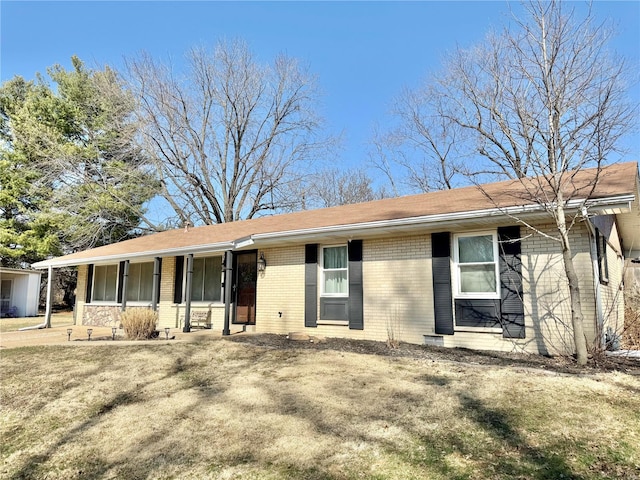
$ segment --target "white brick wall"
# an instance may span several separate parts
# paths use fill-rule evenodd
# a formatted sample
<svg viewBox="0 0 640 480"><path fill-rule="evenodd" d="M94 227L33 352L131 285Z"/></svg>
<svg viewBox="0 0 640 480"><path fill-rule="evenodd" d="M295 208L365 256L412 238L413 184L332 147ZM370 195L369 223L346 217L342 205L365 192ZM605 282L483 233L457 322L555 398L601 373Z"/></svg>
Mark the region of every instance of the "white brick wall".
<svg viewBox="0 0 640 480"><path fill-rule="evenodd" d="M304 245L291 247L261 250L264 254L268 265L264 272L258 273L257 288L256 321L256 331L267 333L285 333L304 330L304 306L305 250Z"/></svg>
<svg viewBox="0 0 640 480"><path fill-rule="evenodd" d="M430 235L419 235L410 237L363 241L364 321L366 338L385 341L389 337L388 332L402 341L414 343L422 343L424 334L433 333L434 323L431 266L431 250Z"/></svg>
<svg viewBox="0 0 640 480"><path fill-rule="evenodd" d="M616 224L613 223L611 232L608 238L607 256L609 280L608 285L600 285L603 308L604 332L609 327L620 335L624 326L624 306L623 283L624 266L619 237Z"/></svg>
<svg viewBox="0 0 640 480"><path fill-rule="evenodd" d="M571 319L571 309L569 292L563 263L560 243L548 237L557 237L554 225L550 224L535 225L538 230L549 236L533 232L531 237L525 239L522 243L523 285L525 296L525 318L527 342L523 345L529 350L546 354L572 353L574 346ZM570 232L570 239L574 264L579 280L582 309L585 321L585 334L589 340L593 339L595 332L595 308L592 270L588 232L584 224L578 222Z"/></svg>

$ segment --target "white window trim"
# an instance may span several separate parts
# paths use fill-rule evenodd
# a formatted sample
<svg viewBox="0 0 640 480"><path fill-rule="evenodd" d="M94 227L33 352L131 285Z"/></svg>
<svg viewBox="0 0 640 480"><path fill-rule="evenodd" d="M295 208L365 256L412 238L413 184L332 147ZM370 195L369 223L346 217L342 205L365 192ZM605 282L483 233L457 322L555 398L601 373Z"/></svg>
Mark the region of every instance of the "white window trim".
<svg viewBox="0 0 640 480"><path fill-rule="evenodd" d="M149 301L135 301L131 300L126 302L126 307L151 307L153 302Z"/></svg>
<svg viewBox="0 0 640 480"><path fill-rule="evenodd" d="M191 305L202 306L215 306L224 305L224 293L223 289L224 281L224 266L221 270L220 289L220 301L204 300L199 301L195 300L191 300ZM188 258L185 254L184 261L182 288L182 300L180 304L181 305L186 303L187 265ZM194 254L193 260L204 258L220 258L223 263L224 261L224 255L201 255L195 256Z"/></svg>
<svg viewBox="0 0 640 480"><path fill-rule="evenodd" d="M349 325L349 321L347 320L324 320L318 319L317 321L317 325L339 326L344 326L348 327Z"/></svg>
<svg viewBox="0 0 640 480"><path fill-rule="evenodd" d="M326 248L345 247L347 250L347 257L348 255L348 244L334 244L332 245L322 245L320 253L319 271L320 281L320 293L322 297L337 298L349 298L349 274L348 257L347 260L347 264L346 268L334 269L329 269L325 270L324 265L324 249ZM324 291L325 287L324 271L346 271L347 274L346 279L347 289L346 293L328 293Z"/></svg>
<svg viewBox="0 0 640 480"><path fill-rule="evenodd" d="M453 260L452 270L453 290L454 298L469 299L500 299L499 252L497 230L486 231L468 232L458 234L454 234L452 261ZM496 285L496 292L460 292L459 257L459 253L458 238L481 236L487 236L492 235L493 250ZM462 265L476 265L485 264L489 262L483 262L479 263L467 263Z"/></svg>
<svg viewBox="0 0 640 480"><path fill-rule="evenodd" d="M503 327L482 327L460 326L455 326L455 332L483 333L489 333L499 335L503 334Z"/></svg>

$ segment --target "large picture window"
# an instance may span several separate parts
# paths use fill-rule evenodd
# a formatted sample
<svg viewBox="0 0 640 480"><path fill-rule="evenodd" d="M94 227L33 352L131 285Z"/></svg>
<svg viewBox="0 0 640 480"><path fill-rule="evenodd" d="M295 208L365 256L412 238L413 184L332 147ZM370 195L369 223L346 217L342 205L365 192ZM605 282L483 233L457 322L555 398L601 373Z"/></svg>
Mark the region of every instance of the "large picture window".
<svg viewBox="0 0 640 480"><path fill-rule="evenodd" d="M200 301L217 302L221 301L222 257L205 257L201 258L193 258L193 265L192 288L191 301Z"/></svg>
<svg viewBox="0 0 640 480"><path fill-rule="evenodd" d="M103 301L114 302L116 301L117 289L118 265L95 265L94 271L92 301Z"/></svg>
<svg viewBox="0 0 640 480"><path fill-rule="evenodd" d="M454 258L456 277L456 293L457 297L490 298L497 298L499 294L498 289L499 283L497 237L495 233L485 233L487 234L460 235L454 236Z"/></svg>
<svg viewBox="0 0 640 480"><path fill-rule="evenodd" d="M152 300L153 280L153 276L154 266L153 262L148 262L144 263L130 263L127 281L126 301L140 301L149 302Z"/></svg>
<svg viewBox="0 0 640 480"><path fill-rule="evenodd" d="M339 246L323 247L322 277L323 295L334 296L348 296L348 260L347 245Z"/></svg>

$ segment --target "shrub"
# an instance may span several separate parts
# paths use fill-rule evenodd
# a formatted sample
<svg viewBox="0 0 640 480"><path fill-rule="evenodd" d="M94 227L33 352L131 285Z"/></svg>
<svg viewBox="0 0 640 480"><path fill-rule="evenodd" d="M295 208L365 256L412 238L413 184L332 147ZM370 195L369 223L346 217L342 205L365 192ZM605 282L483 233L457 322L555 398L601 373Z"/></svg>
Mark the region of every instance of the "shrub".
<svg viewBox="0 0 640 480"><path fill-rule="evenodd" d="M158 318L157 312L147 309L138 309L127 310L121 314L120 319L127 338L136 340L153 338L156 334L156 325Z"/></svg>

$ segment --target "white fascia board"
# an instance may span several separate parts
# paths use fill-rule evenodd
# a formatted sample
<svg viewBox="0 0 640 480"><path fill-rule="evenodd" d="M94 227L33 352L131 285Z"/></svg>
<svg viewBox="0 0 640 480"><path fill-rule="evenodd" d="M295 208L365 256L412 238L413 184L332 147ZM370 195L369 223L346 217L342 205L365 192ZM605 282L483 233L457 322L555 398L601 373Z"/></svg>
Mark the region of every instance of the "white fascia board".
<svg viewBox="0 0 640 480"><path fill-rule="evenodd" d="M8 267L0 267L0 273L3 272L15 274L36 274L41 275L42 272L38 271L40 270L28 269L24 269Z"/></svg>
<svg viewBox="0 0 640 480"><path fill-rule="evenodd" d="M58 261L55 259L47 260L33 264L32 268L45 269L50 266L55 267L59 267L72 266L95 263L105 263L127 259L130 260L134 259L161 256L171 256L183 254L214 253L235 249L235 243L231 242L225 242L223 243L209 244L194 246L131 253L129 254L117 254L93 257L88 257L80 259L74 259Z"/></svg>
<svg viewBox="0 0 640 480"><path fill-rule="evenodd" d="M263 241L328 234L352 233L356 231L379 229L396 229L413 226L428 226L436 224L440 224L444 226L449 223L489 217L515 217L519 215L533 214L545 211L544 207L538 204L530 204L528 205L442 214L431 215L397 219L333 226L252 235L251 237L256 243ZM570 200L564 208L568 211L578 211L584 204L593 212L611 212L622 213L630 210L635 195L625 195L616 197L588 200Z"/></svg>

